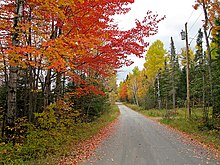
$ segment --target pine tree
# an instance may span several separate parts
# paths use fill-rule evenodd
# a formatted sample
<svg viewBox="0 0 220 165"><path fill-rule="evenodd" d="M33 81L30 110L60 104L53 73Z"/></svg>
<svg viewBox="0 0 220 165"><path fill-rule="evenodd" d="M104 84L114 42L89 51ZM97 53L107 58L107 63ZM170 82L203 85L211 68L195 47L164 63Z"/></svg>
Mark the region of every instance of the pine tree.
<svg viewBox="0 0 220 165"><path fill-rule="evenodd" d="M171 92L172 96L173 108L174 112L176 109L176 91L178 87L177 84L178 86L179 76L179 64L178 55L176 53L173 39L171 36L171 80L172 88Z"/></svg>
<svg viewBox="0 0 220 165"><path fill-rule="evenodd" d="M206 72L207 68L207 61L205 57L205 54L203 50L203 33L201 29L199 29L196 43L196 51L194 61L194 66L192 70L193 73L190 75L192 75L191 88L192 95L194 96L194 102L200 106L202 105L203 109L205 122L209 121L208 120L208 112L206 104L207 100L206 101L207 95L207 90L206 88L207 84L205 81L208 77L205 76L209 73Z"/></svg>
<svg viewBox="0 0 220 165"><path fill-rule="evenodd" d="M164 67L164 69L161 74L161 97L163 101L163 105L164 105L167 111L169 104L169 93L171 89L170 82L170 70L168 66L168 58L165 58Z"/></svg>
<svg viewBox="0 0 220 165"><path fill-rule="evenodd" d="M196 48L197 49L196 51L194 60L193 65L191 69L191 93L194 99L194 102L197 104L199 104L202 97L202 93L203 91L201 90L203 85L202 83L204 82L202 81L203 75L203 63L204 59L202 43L203 36L203 32L199 28L197 40L196 43L197 43Z"/></svg>
<svg viewBox="0 0 220 165"><path fill-rule="evenodd" d="M186 76L186 68L185 66L181 69L180 74L178 85L177 94L177 98L178 106L182 107L186 106L185 103L186 103L187 91Z"/></svg>

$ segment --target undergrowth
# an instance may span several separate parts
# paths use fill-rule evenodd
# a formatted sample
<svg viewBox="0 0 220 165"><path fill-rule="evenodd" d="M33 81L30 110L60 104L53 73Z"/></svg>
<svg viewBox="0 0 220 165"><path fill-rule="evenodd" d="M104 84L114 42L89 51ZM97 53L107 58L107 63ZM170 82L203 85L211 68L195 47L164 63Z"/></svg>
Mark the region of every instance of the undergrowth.
<svg viewBox="0 0 220 165"><path fill-rule="evenodd" d="M0 147L0 164L10 165L37 164L57 164L57 161L63 156L68 155L75 145L84 140L85 140L98 133L98 131L104 127L109 123L116 119L119 114L118 106L112 106L107 108L105 112L98 118L95 121L87 123L83 122L76 122L71 118L61 118L59 122L55 119L54 112L52 108L47 111L40 114L36 114L37 119L37 124L34 125L29 123L24 123L27 127L27 131L23 141L15 144L9 143L6 144L1 138Z"/></svg>

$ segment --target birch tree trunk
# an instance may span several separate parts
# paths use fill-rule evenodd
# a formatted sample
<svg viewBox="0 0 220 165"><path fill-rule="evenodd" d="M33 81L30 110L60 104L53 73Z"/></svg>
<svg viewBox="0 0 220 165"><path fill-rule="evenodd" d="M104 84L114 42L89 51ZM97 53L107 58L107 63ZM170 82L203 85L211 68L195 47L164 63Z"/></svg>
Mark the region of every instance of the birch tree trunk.
<svg viewBox="0 0 220 165"><path fill-rule="evenodd" d="M132 85L132 89L134 97L135 104L139 106L139 103L137 93L138 90L137 81L135 77L133 84Z"/></svg>
<svg viewBox="0 0 220 165"><path fill-rule="evenodd" d="M158 102L158 109L161 109L162 105L161 107L161 96L160 92L161 94L160 87L160 80L159 73L156 78L157 80L157 87L158 89L157 94L158 98L157 96L158 100L157 98Z"/></svg>
<svg viewBox="0 0 220 165"><path fill-rule="evenodd" d="M16 98L17 92L17 83L18 71L18 67L16 66L10 66L9 69L8 88L8 104L6 118L6 123L9 128L13 128L15 124L17 108L17 102ZM15 46L19 46L19 29L18 25L21 20L22 14L23 1L21 0L16 0L15 7L15 12L13 30L14 30L12 38L12 45ZM10 130L8 129L6 133L10 142L10 135L13 134L13 130L12 129Z"/></svg>

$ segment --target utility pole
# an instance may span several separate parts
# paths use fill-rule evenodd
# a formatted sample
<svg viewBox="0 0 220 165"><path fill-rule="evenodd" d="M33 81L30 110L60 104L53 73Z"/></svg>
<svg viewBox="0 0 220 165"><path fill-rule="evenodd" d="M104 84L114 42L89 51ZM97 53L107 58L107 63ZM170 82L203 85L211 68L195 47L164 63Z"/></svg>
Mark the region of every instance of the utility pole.
<svg viewBox="0 0 220 165"><path fill-rule="evenodd" d="M187 84L187 105L188 113L188 117L191 118L191 114L190 103L190 80L189 76L190 78L189 68L190 70L189 65L189 49L188 38L187 23L185 23L185 33L183 30L181 33L182 40L186 40L186 70L187 76L186 75Z"/></svg>
<svg viewBox="0 0 220 165"><path fill-rule="evenodd" d="M190 103L190 80L189 65L189 51L188 36L187 23L185 23L186 40L186 56L187 68L186 72L187 70L187 103L188 113L188 117L191 118L191 114Z"/></svg>

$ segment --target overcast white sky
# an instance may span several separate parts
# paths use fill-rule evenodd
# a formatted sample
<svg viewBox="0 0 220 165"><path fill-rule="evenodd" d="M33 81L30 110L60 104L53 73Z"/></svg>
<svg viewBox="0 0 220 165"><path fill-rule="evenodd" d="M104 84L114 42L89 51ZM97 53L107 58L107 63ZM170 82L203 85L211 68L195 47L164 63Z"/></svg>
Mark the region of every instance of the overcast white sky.
<svg viewBox="0 0 220 165"><path fill-rule="evenodd" d="M180 35L181 30L184 30L186 21L188 23L189 41L191 43L190 47L194 48L196 36L199 29L202 25L203 15L202 10L195 11L193 8L194 0L166 0L168 1L162 0L136 0L131 6L131 11L126 15L121 16L117 16L117 22L119 23L119 27L123 29L128 29L134 25L135 18L139 19L143 18L148 10L150 10L162 17L164 14L167 18L159 23L159 29L158 34L152 37L148 38L148 40L151 44L158 39L162 41L166 50L169 51L170 47L170 40L171 36L173 37L175 46L176 48L176 52L179 53L181 48L185 47L185 41L182 41ZM137 65L142 70L145 59L141 58L130 57L134 62L134 64L128 67L124 67L120 69L117 75L119 82L126 78L127 74ZM145 56L146 52L144 55Z"/></svg>

